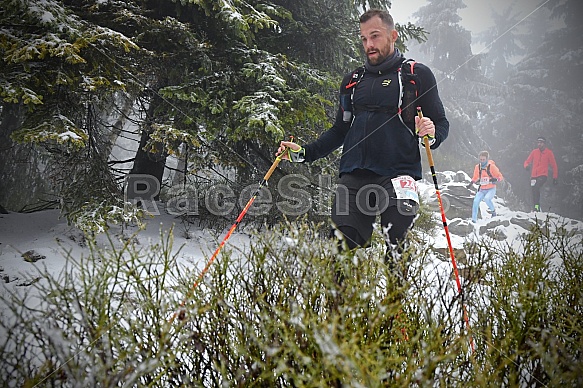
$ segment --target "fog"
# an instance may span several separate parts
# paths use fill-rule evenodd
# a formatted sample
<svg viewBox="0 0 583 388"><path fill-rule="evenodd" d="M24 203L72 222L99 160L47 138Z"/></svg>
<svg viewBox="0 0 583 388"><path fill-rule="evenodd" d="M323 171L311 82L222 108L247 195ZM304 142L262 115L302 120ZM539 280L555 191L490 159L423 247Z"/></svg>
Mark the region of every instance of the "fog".
<svg viewBox="0 0 583 388"><path fill-rule="evenodd" d="M477 33L485 30L493 25L492 14L492 10L504 10L508 8L510 4L514 4L513 11L520 14L522 18L526 19L536 12L545 12L545 9L532 0L518 0L511 3L506 0L492 0L488 1L478 0L463 0L467 7L459 11L459 14L462 19L460 24L473 33ZM390 11L396 22L403 23L409 21L414 22L412 14L421 7L429 3L425 0L392 0L392 7ZM548 0L544 3L550 2Z"/></svg>

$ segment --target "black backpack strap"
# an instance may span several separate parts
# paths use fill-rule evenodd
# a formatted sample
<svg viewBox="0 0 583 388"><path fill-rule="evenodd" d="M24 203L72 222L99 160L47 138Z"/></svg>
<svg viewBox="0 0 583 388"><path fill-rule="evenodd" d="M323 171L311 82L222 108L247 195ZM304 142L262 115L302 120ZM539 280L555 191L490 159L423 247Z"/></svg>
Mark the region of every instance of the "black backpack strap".
<svg viewBox="0 0 583 388"><path fill-rule="evenodd" d="M352 74L346 85L341 88L340 97L340 104L343 111L343 121L347 123L352 121L353 115L353 99L354 91L356 87L362 78L365 72L365 67L360 67L355 69Z"/></svg>
<svg viewBox="0 0 583 388"><path fill-rule="evenodd" d="M419 78L415 71L415 65L417 62L412 59L405 59L398 68L400 89L398 105L397 109L385 107L353 106L353 98L356 87L361 80L365 73L365 67L360 67L354 70L346 85L341 88L340 98L340 102L343 112L343 121L348 123L352 121L354 110L376 111L389 113L398 115L399 119L408 129L412 136L416 137L415 120L417 113L416 100L418 96L419 84Z"/></svg>
<svg viewBox="0 0 583 388"><path fill-rule="evenodd" d="M480 178L481 176L481 172L484 170L487 172L488 176L492 179L493 177L490 171L490 165L489 163L485 169L483 169L482 169L480 164L478 164L480 171Z"/></svg>
<svg viewBox="0 0 583 388"><path fill-rule="evenodd" d="M415 117L417 114L416 106L415 102L418 96L419 85L419 78L415 71L415 66L416 62L412 59L405 59L401 64L399 71L400 75L399 79L401 91L399 102L399 116L404 125L408 127L413 136L415 136Z"/></svg>
<svg viewBox="0 0 583 388"><path fill-rule="evenodd" d="M481 181L481 172L485 170L490 178L491 179L493 179L493 177L490 171L490 164L487 165L485 169L482 168L480 163L478 163L479 173L479 178ZM481 186L479 183L478 181L479 186Z"/></svg>
<svg viewBox="0 0 583 388"><path fill-rule="evenodd" d="M365 72L365 70L364 66L361 66L353 71L351 78L348 83L344 88L347 90L353 89L360 81Z"/></svg>

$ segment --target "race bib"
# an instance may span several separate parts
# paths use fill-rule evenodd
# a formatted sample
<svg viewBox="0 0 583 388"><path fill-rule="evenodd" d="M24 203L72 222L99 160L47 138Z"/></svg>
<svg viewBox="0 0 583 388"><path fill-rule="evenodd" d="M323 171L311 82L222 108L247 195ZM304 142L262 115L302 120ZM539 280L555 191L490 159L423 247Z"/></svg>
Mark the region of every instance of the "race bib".
<svg viewBox="0 0 583 388"><path fill-rule="evenodd" d="M482 177L480 180L480 185L486 185L490 183L490 179L487 177Z"/></svg>
<svg viewBox="0 0 583 388"><path fill-rule="evenodd" d="M419 203L419 198L416 181L412 177L408 176L399 176L392 179L392 183L394 188L397 199L408 199L412 200L417 203Z"/></svg>
<svg viewBox="0 0 583 388"><path fill-rule="evenodd" d="M536 184L536 179L531 179L531 186L535 186Z"/></svg>

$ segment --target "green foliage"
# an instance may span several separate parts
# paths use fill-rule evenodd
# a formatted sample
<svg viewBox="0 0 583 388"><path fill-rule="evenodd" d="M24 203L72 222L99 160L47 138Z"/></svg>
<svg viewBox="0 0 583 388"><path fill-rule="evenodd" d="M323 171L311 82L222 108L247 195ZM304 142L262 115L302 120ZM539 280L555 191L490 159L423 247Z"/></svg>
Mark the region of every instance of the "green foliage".
<svg viewBox="0 0 583 388"><path fill-rule="evenodd" d="M431 63L434 68L444 72L451 78L463 81L471 80L479 74L475 67L476 63L470 61L472 55L471 48L471 33L459 24L461 18L458 13L459 9L467 8L462 0L453 0L443 1L429 0L427 4L420 8L414 15L418 17L420 27L424 28L430 34L426 42L420 46L421 51L426 54L425 63Z"/></svg>
<svg viewBox="0 0 583 388"><path fill-rule="evenodd" d="M395 21L397 31L399 32L399 37L396 43L397 46L402 53L406 53L407 49L406 42L413 40L418 43L422 43L427 41L427 31L422 27L416 26L410 22L407 22L407 24L398 23L398 21Z"/></svg>
<svg viewBox="0 0 583 388"><path fill-rule="evenodd" d="M460 10L467 7L462 0L435 1L430 0L413 15L417 18L416 24L425 30L427 39L422 44L412 45L416 53L413 57L420 62L429 65L434 73L437 81L440 97L443 102L450 125L450 133L448 138L436 151L436 158L441 152L443 164L437 164L439 170L454 170L465 169L464 164L458 162L474 157L481 149L496 150L488 145L484 138L498 130L496 126L484 120L484 115L492 114L499 115L498 111L492 108L492 103L501 100L500 81L486 78L481 72L481 55L472 54L472 34L460 25ZM498 138L505 138L499 134Z"/></svg>
<svg viewBox="0 0 583 388"><path fill-rule="evenodd" d="M6 386L17 382L25 386L45 386L57 384L61 386L75 386L89 384L105 386L115 386L123 382L131 385L145 370L148 376L143 383L151 382L156 376L157 360L167 362L170 354L162 350L165 346L160 334L167 330L165 316L159 315L173 307L167 305L168 290L163 287L167 280L176 280L175 257L171 255L172 241L170 236L161 237L160 243L147 250L140 250L132 237L121 236L121 241L110 239L106 249L98 248L94 240L88 239L91 256L78 258L67 255L67 268L56 278L47 277L41 270L37 277L46 279L31 286L42 296L41 306L17 307L21 311L12 310L19 319L10 322L2 320L2 329L10 328L1 346L3 352L10 352L10 356L3 359L2 385ZM13 345L24 345L26 336L31 340L30 344L35 350L32 359L19 351L8 351ZM20 297L17 293L7 294L2 293L2 301L15 308ZM38 325L38 313L44 316L42 324Z"/></svg>
<svg viewBox="0 0 583 388"><path fill-rule="evenodd" d="M3 112L14 110L15 106L26 105L28 110L14 120L15 126L6 128L7 133L13 141L33 144L50 156L47 167L42 169L46 174L43 178L50 182L65 215L87 209L91 214L91 203L101 209L123 207L122 197L112 199L112 194L120 192L115 186L101 179L96 179L96 175L101 174L100 178L111 177L108 165L100 162L109 155L94 157L96 149L104 145L95 143L100 139L93 137L94 123L90 122L89 107L97 107L115 92L122 90L132 91L135 81L126 75L128 71L134 72L132 60L125 62L132 50L136 56L138 47L127 37L106 27L89 23L73 11L81 10L63 2L50 1L4 1L0 19L0 24L4 25L0 43L0 95L3 100ZM115 62L103 60L109 56L117 58ZM11 189L7 187L5 195L10 195ZM74 179L83 177L92 176L92 179Z"/></svg>
<svg viewBox="0 0 583 388"><path fill-rule="evenodd" d="M578 386L582 384L583 363L580 354L583 344L583 314L581 302L583 294L579 285L583 276L583 264L580 259L583 246L580 235L568 232L559 225L551 225L547 223L536 227L524 237L520 248L481 246L473 256L473 260L482 262L483 284L473 295L480 296L476 303L474 333L481 333L475 337L479 351L476 355L476 363L481 366L476 372L476 379L483 387L495 380L514 386Z"/></svg>
<svg viewBox="0 0 583 388"><path fill-rule="evenodd" d="M120 187L107 166L107 161L103 160L99 154L90 144L82 147L72 147L68 144L62 144L58 142L47 142L45 146L50 147L52 155L60 155L47 165L47 173L59 195L59 207L69 223L74 225L87 234L99 233L108 229L111 224L132 225L140 225L145 213L130 204L124 202Z"/></svg>
<svg viewBox="0 0 583 388"><path fill-rule="evenodd" d="M414 230L419 230L429 235L433 235L434 231L437 229L438 225L434 210L420 197L420 204L418 212L414 222Z"/></svg>
<svg viewBox="0 0 583 388"><path fill-rule="evenodd" d="M185 0L59 2L55 0L32 0L28 2L8 1L0 14L0 24L6 26L0 39L0 93L5 105L27 104L28 111L16 120L18 126L10 129L14 141L31 143L41 147L57 160L62 176L55 180L55 193L66 214L80 214L93 207L103 216L111 213L106 209L123 208L121 198L112 198L111 193L121 194L114 182L116 173L104 162L110 155L97 155L96 151L110 150L114 147L106 143L120 136L111 129L111 103L117 93L124 92L138 112L133 118L143 132L142 151L155 153L161 164L167 155L181 155L180 149L189 148L187 164L193 171L205 167L235 167L238 180L245 182L270 159L280 140L293 135L305 142L314 138L331 124L337 106L336 93L343 72L354 68L359 54L358 26L359 2L352 0L297 1ZM102 173L97 190L92 179L68 179L79 176L82 169L91 177ZM71 156L84 152L87 157L80 163L66 166L64 162L79 162ZM408 24L406 38L418 36L422 32ZM369 6L390 6L389 1L374 1ZM90 109L96 110L93 117L86 112ZM95 123L95 117L103 118L103 122Z"/></svg>
<svg viewBox="0 0 583 388"><path fill-rule="evenodd" d="M75 149L81 149L87 146L88 135L73 122L66 117L61 115L55 115L48 121L42 122L36 128L28 129L24 129L16 132L11 136L15 141L22 142L27 142L46 145L54 144L68 148Z"/></svg>
<svg viewBox="0 0 583 388"><path fill-rule="evenodd" d="M195 148L202 146L197 137L190 132L181 130L170 125L162 124L153 124L153 130L150 136L151 144L147 145L150 150L152 144L161 144L168 153L173 155L180 156L180 151L179 146L184 145Z"/></svg>
<svg viewBox="0 0 583 388"><path fill-rule="evenodd" d="M100 26L84 24L72 14L70 9L61 3L54 1L35 1L29 6L28 2L8 1L5 9L0 15L0 20L6 27L0 41L0 48L2 68L0 72L0 94L5 102L16 103L21 102L30 106L31 112L35 109L34 105L42 104L59 105L65 91L80 95L84 92L119 88L116 79L122 79L120 69L116 69L116 65L104 63L101 54L96 58L96 51L107 48L113 51L119 50L125 53L139 48L133 42L123 35ZM82 104L87 98L78 98L77 103Z"/></svg>
<svg viewBox="0 0 583 388"><path fill-rule="evenodd" d="M123 207L104 201L98 204L90 202L66 214L68 220L81 230L88 235L103 233L113 224L119 224L123 226L132 225L143 227L144 212L130 203L123 204Z"/></svg>
<svg viewBox="0 0 583 388"><path fill-rule="evenodd" d="M245 78L256 85L257 91L250 95L244 96L236 102L233 108L240 119L233 133L238 138L256 138L258 133L267 133L272 142L285 138L290 128L294 128L301 124L312 126L323 126L327 124L325 108L331 104L319 94L327 88L331 88L333 84L328 76L307 67L295 64L283 56L272 56L267 53L259 53L258 63L247 63L242 71ZM301 82L304 88L297 88Z"/></svg>
<svg viewBox="0 0 583 388"><path fill-rule="evenodd" d="M30 292L44 296L39 306L15 293L1 295L18 320L1 320L7 336L2 346L2 377L23 384L74 386L89 381L97 385L202 386L238 385L281 386L380 386L508 386L580 386L583 366L579 355L583 342L580 280L583 275L580 236L573 246L573 235L550 236L544 227L525 236L520 251L483 245L475 247L468 262L464 285L476 351L469 350L469 337L459 335L461 312L458 298L451 299L452 278L435 276L440 271L425 249L411 249L408 283L401 283L383 263L383 242L368 249L339 254L331 241L317 233L317 225L291 225L256 236L248 252L223 252L201 282L199 273L179 266L180 251L172 248L172 235L161 235L160 243L150 249L141 248L132 237L100 249L90 240L91 254L88 258L68 257L68 268L56 279L41 271Z"/></svg>

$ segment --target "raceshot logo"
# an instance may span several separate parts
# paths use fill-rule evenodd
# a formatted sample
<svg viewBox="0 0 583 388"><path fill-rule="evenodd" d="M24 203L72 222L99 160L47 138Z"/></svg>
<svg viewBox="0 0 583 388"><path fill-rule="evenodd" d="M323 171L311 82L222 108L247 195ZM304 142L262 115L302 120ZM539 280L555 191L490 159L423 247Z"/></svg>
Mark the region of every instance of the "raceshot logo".
<svg viewBox="0 0 583 388"><path fill-rule="evenodd" d="M219 216L226 216L244 207L251 198L255 196L252 206L248 210L248 216L261 216L269 214L274 209L288 216L299 216L311 213L317 215L330 215L333 202L342 203L353 202L358 210L367 215L381 214L387 207L396 204L396 197L406 184L400 184L396 191L388 192L384 187L374 184L363 186L355 194L342 185L333 185L331 175L320 175L316 187L303 175L289 174L279 180L276 188L271 188L257 184L249 185L237 192L231 186L219 183L202 188L195 185L179 185L169 188L164 196L165 210L168 214L179 216L184 215L195 216L204 213ZM160 196L161 184L154 176L145 174L129 174L124 181L124 194L126 203L139 206L153 215L160 214L156 199ZM435 191L428 187L421 192L416 188L414 195L410 192L405 201L418 201L418 198L435 198ZM337 215L348 215L350 211L348 207L337 206ZM426 202L431 211L440 211L436 202ZM447 198L442 197L444 212L450 207ZM392 199L388 201L378 201L377 199L386 196ZM403 179L396 178L393 182L401 182ZM312 185L312 191L306 190Z"/></svg>

